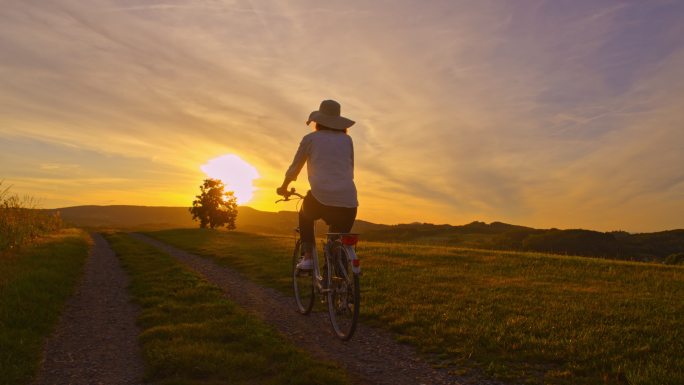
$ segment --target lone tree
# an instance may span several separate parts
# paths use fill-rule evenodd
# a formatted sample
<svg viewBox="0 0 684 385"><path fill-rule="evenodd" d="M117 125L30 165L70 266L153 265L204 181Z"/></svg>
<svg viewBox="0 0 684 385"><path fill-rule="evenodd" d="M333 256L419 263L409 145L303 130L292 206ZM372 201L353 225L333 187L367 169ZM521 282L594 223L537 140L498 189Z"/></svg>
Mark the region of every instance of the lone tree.
<svg viewBox="0 0 684 385"><path fill-rule="evenodd" d="M213 229L224 225L230 230L235 229L235 223L237 216L237 207L236 198L232 192L224 192L224 185L222 181L217 179L205 179L203 185L200 186L201 194L196 196L192 206L189 210L193 216L193 220L200 220L200 228L205 228L208 226Z"/></svg>

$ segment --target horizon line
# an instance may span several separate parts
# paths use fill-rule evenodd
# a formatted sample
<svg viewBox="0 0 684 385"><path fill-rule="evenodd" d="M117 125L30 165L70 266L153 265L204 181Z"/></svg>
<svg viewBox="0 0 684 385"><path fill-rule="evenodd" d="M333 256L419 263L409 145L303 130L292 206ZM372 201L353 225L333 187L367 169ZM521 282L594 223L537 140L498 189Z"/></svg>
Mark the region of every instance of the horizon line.
<svg viewBox="0 0 684 385"><path fill-rule="evenodd" d="M675 228L663 230L649 231L638 231L634 232L620 229L607 231L594 230L586 228L563 228L557 227L541 228L537 228L524 225L514 224L496 220L489 223L481 220L476 220L459 225L448 223L434 223L421 221L417 221L402 223L379 223L357 218L356 220L379 225L393 226L417 224L441 226L450 226L455 227L464 226L475 223L483 223L487 225L498 223L514 226L524 227L537 230L585 230L603 233L608 233L625 232L629 234L637 234L654 233L684 230L684 228ZM85 204L81 205L59 207L47 208L41 208L44 210L56 210L83 207L135 207L158 208L190 208L190 206L154 206L146 205L124 204L98 205L99 204ZM273 211L256 209L248 205L238 205L238 208L245 207L260 212L274 213L287 212L297 212L294 210L283 210Z"/></svg>

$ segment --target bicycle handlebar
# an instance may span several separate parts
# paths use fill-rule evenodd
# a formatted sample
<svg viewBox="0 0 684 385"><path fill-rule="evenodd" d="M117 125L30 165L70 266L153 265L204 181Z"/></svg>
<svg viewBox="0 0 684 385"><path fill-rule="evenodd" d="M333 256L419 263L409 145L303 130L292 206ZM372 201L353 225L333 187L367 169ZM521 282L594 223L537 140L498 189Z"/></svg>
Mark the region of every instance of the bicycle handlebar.
<svg viewBox="0 0 684 385"><path fill-rule="evenodd" d="M295 188L291 188L290 191L283 195L281 195L285 197L282 199L276 200L275 203L290 201L291 200L290 197L293 196L300 197L298 198L302 199L306 198L302 195L296 192Z"/></svg>

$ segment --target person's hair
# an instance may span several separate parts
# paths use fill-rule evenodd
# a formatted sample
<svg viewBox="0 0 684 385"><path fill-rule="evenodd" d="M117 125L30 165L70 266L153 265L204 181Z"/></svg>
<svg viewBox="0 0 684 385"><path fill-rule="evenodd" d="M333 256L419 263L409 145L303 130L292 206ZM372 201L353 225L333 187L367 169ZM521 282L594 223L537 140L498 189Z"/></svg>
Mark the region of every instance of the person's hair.
<svg viewBox="0 0 684 385"><path fill-rule="evenodd" d="M337 132L342 132L347 133L347 129L341 130L334 129L323 125L317 122L315 122L315 128L317 131L320 130L325 130Z"/></svg>

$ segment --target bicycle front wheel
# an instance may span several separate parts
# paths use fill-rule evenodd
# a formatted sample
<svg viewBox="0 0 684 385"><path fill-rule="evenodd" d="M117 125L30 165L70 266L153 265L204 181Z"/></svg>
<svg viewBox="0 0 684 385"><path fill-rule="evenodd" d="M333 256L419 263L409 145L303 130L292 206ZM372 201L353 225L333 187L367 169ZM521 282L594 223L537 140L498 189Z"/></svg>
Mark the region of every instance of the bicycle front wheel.
<svg viewBox="0 0 684 385"><path fill-rule="evenodd" d="M311 270L301 270L297 269L297 265L302 257L301 240L297 240L293 254L292 261L292 272L294 296L298 312L302 314L306 314L310 313L313 307L315 297L314 292L313 279Z"/></svg>
<svg viewBox="0 0 684 385"><path fill-rule="evenodd" d="M360 306L360 290L359 275L352 270L351 259L344 248L338 246L331 250L330 260L328 264L328 284L329 290L327 294L327 298L329 318L336 335L343 340L349 340L353 335L357 325Z"/></svg>

